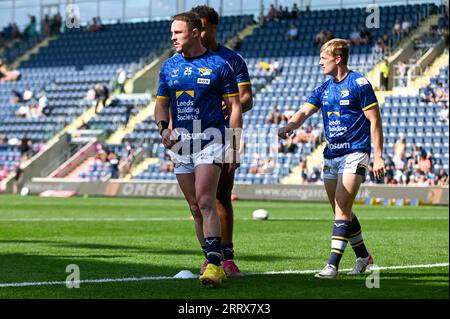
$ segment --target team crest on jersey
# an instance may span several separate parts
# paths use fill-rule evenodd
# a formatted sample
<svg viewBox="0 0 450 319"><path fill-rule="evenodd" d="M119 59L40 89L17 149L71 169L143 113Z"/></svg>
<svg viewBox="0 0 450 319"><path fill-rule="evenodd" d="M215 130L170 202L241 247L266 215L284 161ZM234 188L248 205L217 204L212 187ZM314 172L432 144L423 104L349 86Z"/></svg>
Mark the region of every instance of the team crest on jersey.
<svg viewBox="0 0 450 319"><path fill-rule="evenodd" d="M200 76L207 76L211 74L212 73L212 69L208 68L199 68Z"/></svg>
<svg viewBox="0 0 450 319"><path fill-rule="evenodd" d="M177 69L173 69L171 75L173 77L177 77L178 75L179 70Z"/></svg>
<svg viewBox="0 0 450 319"><path fill-rule="evenodd" d="M348 96L349 96L350 93L348 89L344 89L346 90L342 90L341 93L341 97L344 98Z"/></svg>
<svg viewBox="0 0 450 319"><path fill-rule="evenodd" d="M359 85L359 86L363 86L369 84L368 80L366 78L362 77L359 78L355 80Z"/></svg>

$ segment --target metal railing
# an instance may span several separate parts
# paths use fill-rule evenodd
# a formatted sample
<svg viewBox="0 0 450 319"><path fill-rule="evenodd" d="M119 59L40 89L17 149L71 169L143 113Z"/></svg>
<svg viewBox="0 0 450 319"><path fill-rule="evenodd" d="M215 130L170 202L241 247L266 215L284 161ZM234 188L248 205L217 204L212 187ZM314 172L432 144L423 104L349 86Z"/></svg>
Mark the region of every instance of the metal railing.
<svg viewBox="0 0 450 319"><path fill-rule="evenodd" d="M70 148L65 150L65 151L52 160L49 164L40 171L40 177L45 177L49 176L52 172L69 159L83 147L85 145L77 144L70 144Z"/></svg>

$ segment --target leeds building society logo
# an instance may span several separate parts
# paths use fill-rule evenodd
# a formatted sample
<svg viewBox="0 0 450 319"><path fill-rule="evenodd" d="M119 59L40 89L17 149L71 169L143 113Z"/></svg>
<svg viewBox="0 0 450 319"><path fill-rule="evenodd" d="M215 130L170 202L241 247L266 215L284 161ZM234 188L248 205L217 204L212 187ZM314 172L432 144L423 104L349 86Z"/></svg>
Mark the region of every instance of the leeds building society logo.
<svg viewBox="0 0 450 319"><path fill-rule="evenodd" d="M340 112L338 111L333 111L331 112L332 111L328 112L327 111L327 115L329 119L331 115L337 115L335 116L340 117Z"/></svg>

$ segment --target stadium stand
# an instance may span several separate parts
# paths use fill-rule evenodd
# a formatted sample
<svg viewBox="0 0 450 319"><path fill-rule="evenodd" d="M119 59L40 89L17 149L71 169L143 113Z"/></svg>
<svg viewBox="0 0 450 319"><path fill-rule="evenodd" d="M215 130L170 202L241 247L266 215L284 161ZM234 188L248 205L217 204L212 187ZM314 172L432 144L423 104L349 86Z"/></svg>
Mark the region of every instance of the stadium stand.
<svg viewBox="0 0 450 319"><path fill-rule="evenodd" d="M302 11L298 17L281 20L268 20L254 30L253 34L245 38L238 51L246 58L252 80L254 96L254 107L244 118L244 128L247 133L243 141L245 157L236 175L236 181L243 183L278 183L292 172L320 144L322 136L322 122L319 114L315 114L292 138L291 145L287 145L275 137L280 122L286 120L287 114L298 109L306 99L311 90L326 78L318 66L318 45L314 44L315 36L319 31L333 26L332 34L336 37L348 38L354 26L363 24L366 15L364 9L353 9ZM164 20L147 22L111 24L96 32L86 32L82 29L69 29L21 65L22 80L12 83L0 84L1 97L0 104L7 112L0 114L0 134L8 139L19 140L26 136L33 141L35 151L38 144L47 140L96 103L86 98L88 91L102 83L109 86L120 68L126 69L127 77L171 47L167 32L170 22ZM350 65L352 69L366 74L383 56L373 54L374 40L390 32L396 20L411 19L411 30L436 10L435 4L412 5L381 7L381 28L372 30L372 42L352 46ZM152 114L135 126L133 131L125 135L122 142L148 149L149 156L159 158L158 162L151 164L134 178L161 180L175 179L175 175L164 170L165 154ZM105 130L110 134L126 124L128 120L151 101L135 99L121 100L113 95L94 117L82 124L88 128ZM386 152L390 151L401 128L408 126L407 117L397 107L406 103L413 103L413 108L408 112L417 112L415 123L431 123L432 119L428 117L420 117L425 107L432 108L424 105L417 97L389 97L386 101L387 109L398 115L388 118L399 125L386 131ZM47 114L35 117L18 118L16 114L21 105L11 105L6 95L13 89L23 92L27 87L36 93L44 91L48 99ZM105 180L111 176L109 162L90 157L68 176L88 180ZM448 170L448 146L442 138L430 137L440 126L444 135L444 126L433 123L433 132L423 126L424 139L419 139L420 134L408 132L416 137L408 143L421 143L426 147L440 143L442 147L432 149L433 156L438 158L438 166ZM252 15L223 17L219 33L219 42L224 43L254 21ZM2 165L12 171L17 162L18 147L9 145L2 152ZM286 40L286 31L292 22L299 28L298 39ZM127 158L123 146L104 145L105 150L113 149L119 158ZM394 47L401 39L389 39ZM438 24L445 29L445 21L440 20Z"/></svg>

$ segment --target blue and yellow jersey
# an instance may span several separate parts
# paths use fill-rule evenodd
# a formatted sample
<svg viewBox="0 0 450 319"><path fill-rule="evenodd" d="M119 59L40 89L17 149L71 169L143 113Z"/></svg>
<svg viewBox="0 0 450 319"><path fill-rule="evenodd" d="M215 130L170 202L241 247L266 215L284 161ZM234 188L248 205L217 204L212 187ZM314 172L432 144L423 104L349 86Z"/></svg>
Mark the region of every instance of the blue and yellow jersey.
<svg viewBox="0 0 450 319"><path fill-rule="evenodd" d="M314 90L305 103L321 109L322 113L327 143L324 153L324 157L328 159L341 156L358 151L365 152L370 155L371 147L370 124L363 111L370 109L378 104L375 94L371 85L364 76L351 70L346 77L338 83L331 79L328 80Z"/></svg>
<svg viewBox="0 0 450 319"><path fill-rule="evenodd" d="M219 44L218 46L218 50L214 52L220 56L228 62L232 68L236 76L236 79L238 86L245 85L251 85L250 77L247 66L244 60L241 55L234 51L224 46Z"/></svg>
<svg viewBox="0 0 450 319"><path fill-rule="evenodd" d="M165 62L162 67L160 73L157 99L170 99L172 116L173 128L182 128L192 135L194 128L194 121L201 120L201 132L203 132L208 128L218 128L224 136L226 126L222 110L222 98L225 96L238 96L239 93L235 75L231 67L228 62L218 55L208 49L203 55L193 58L186 58L181 54L176 54ZM202 139L202 147L214 138L209 139Z"/></svg>

